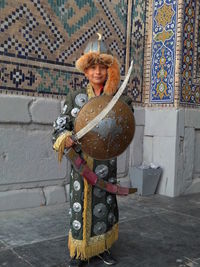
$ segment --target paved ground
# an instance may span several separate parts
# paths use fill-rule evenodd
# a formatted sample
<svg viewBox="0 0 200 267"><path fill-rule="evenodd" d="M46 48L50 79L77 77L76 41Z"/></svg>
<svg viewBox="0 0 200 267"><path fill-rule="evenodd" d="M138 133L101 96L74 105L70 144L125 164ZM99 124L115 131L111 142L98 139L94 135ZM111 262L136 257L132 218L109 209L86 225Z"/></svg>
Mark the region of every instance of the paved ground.
<svg viewBox="0 0 200 267"><path fill-rule="evenodd" d="M119 198L120 220L120 230L119 241L112 247L113 254L118 261L117 267L177 267L200 267L200 194L193 195L174 198L169 198L156 195L148 197L143 197L135 195L124 198ZM67 266L69 255L67 250L68 204L60 205L15 211L3 212L0 213L0 266L3 267L62 267ZM91 267L95 266L99 267L104 266L100 260L94 259L87 266Z"/></svg>

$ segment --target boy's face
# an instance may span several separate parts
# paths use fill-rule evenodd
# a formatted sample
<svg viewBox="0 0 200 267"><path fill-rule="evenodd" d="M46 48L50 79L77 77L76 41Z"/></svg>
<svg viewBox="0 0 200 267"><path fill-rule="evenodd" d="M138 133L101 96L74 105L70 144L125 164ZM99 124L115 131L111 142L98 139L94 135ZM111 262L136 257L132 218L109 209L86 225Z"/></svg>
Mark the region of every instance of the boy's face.
<svg viewBox="0 0 200 267"><path fill-rule="evenodd" d="M96 64L91 66L85 70L85 75L88 79L91 84L94 85L104 85L105 82L107 78L107 67L105 65L101 64Z"/></svg>

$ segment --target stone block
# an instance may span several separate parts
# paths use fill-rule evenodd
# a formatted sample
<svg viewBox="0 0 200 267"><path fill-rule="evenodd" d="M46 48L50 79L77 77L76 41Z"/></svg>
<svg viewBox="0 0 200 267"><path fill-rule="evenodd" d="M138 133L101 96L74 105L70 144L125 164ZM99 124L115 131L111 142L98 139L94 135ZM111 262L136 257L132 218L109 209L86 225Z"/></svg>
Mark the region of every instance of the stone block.
<svg viewBox="0 0 200 267"><path fill-rule="evenodd" d="M46 181L53 180L64 179L66 176L66 161L65 156L61 164L58 163L57 156L56 152L52 150L51 135L52 130L29 130L25 128L19 128L16 126L15 128L11 127L4 128L0 128L0 178L0 185L12 184L21 183Z"/></svg>
<svg viewBox="0 0 200 267"><path fill-rule="evenodd" d="M200 128L200 110L198 109L185 109L185 127L187 127Z"/></svg>
<svg viewBox="0 0 200 267"><path fill-rule="evenodd" d="M46 124L52 124L58 116L60 113L60 102L61 101L52 99L36 98L38 99L34 102L32 104L30 107L30 111L32 118L33 122L37 123Z"/></svg>
<svg viewBox="0 0 200 267"><path fill-rule="evenodd" d="M173 197L175 196L174 186L175 180L176 157L176 137L154 137L153 140L153 163L161 167L163 171L163 173L160 182L159 181L158 192L159 194L168 196Z"/></svg>
<svg viewBox="0 0 200 267"><path fill-rule="evenodd" d="M29 113L29 105L33 100L34 98L29 97L5 95L1 95L0 100L0 122L5 123L3 122L10 123L14 123L18 122L23 123L30 123L31 121L31 117Z"/></svg>
<svg viewBox="0 0 200 267"><path fill-rule="evenodd" d="M195 142L194 145L194 175L196 175L196 173L199 177L200 169L200 152L199 154L200 150L200 130L195 130L195 139L192 140Z"/></svg>
<svg viewBox="0 0 200 267"><path fill-rule="evenodd" d="M43 194L42 189L23 189L21 190L14 190L10 191L0 192L0 211L11 210L26 208L38 207L39 206L45 205L45 199Z"/></svg>
<svg viewBox="0 0 200 267"><path fill-rule="evenodd" d="M48 186L43 188L45 199L46 197L46 205L52 205L60 203L62 203L66 202L66 197L65 193L64 186Z"/></svg>
<svg viewBox="0 0 200 267"><path fill-rule="evenodd" d="M185 128L184 147L183 145L184 160L183 179L183 187L184 187L190 183L192 182L193 172L195 160L194 158L195 154L195 132L194 128Z"/></svg>
<svg viewBox="0 0 200 267"><path fill-rule="evenodd" d="M177 131L178 136L184 137L185 125L185 113L183 109L179 109L178 112L178 133Z"/></svg>
<svg viewBox="0 0 200 267"><path fill-rule="evenodd" d="M125 152L121 154L117 159L117 176L118 178L126 176L128 174L129 162L129 155L130 147L128 147Z"/></svg>
<svg viewBox="0 0 200 267"><path fill-rule="evenodd" d="M148 164L152 163L153 161L153 137L151 136L144 136L144 140L143 143L144 141L143 150L143 161Z"/></svg>
<svg viewBox="0 0 200 267"><path fill-rule="evenodd" d="M144 130L144 126L136 126L135 134L133 139L130 145L130 156L129 165L132 166L136 166L141 164L143 160L143 140Z"/></svg>
<svg viewBox="0 0 200 267"><path fill-rule="evenodd" d="M144 135L157 136L165 136L172 137L176 136L177 128L177 110L172 108L168 109L157 109L153 108L155 109L146 109L145 118L145 124Z"/></svg>
<svg viewBox="0 0 200 267"><path fill-rule="evenodd" d="M138 107L134 107L134 113L135 121L137 126L144 126L145 122L145 109L143 108Z"/></svg>

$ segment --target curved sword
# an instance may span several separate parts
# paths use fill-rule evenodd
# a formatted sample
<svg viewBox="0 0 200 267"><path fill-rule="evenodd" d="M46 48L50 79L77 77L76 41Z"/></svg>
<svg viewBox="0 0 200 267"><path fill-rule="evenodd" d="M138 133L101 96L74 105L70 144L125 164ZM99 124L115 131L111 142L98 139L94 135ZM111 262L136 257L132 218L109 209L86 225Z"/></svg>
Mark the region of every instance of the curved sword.
<svg viewBox="0 0 200 267"><path fill-rule="evenodd" d="M133 66L133 61L131 61L131 65L130 66L127 74L122 84L115 95L114 95L112 99L104 109L93 119L84 127L82 129L72 136L72 138L74 141L78 141L79 140L86 134L90 131L106 116L116 103L122 94L124 90L125 89L131 74Z"/></svg>

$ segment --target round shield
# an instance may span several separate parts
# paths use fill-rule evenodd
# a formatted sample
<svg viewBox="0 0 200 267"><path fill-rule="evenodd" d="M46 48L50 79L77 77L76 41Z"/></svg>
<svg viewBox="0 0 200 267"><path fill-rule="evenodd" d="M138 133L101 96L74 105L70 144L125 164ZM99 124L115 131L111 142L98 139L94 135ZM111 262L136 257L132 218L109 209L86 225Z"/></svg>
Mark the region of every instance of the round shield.
<svg viewBox="0 0 200 267"><path fill-rule="evenodd" d="M82 137L80 141L83 152L96 159L101 160L114 158L124 152L132 140L135 130L135 123L134 116L132 111L127 104L120 100L119 99L114 106L104 118L89 132ZM83 128L103 110L111 100L112 96L103 95L101 96L95 97L89 100L89 102L85 104L79 112L75 122L75 131L76 133Z"/></svg>

